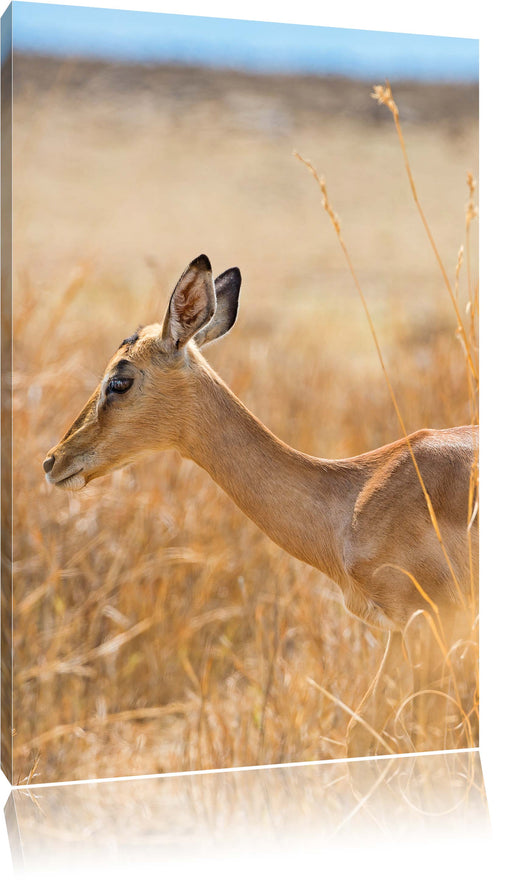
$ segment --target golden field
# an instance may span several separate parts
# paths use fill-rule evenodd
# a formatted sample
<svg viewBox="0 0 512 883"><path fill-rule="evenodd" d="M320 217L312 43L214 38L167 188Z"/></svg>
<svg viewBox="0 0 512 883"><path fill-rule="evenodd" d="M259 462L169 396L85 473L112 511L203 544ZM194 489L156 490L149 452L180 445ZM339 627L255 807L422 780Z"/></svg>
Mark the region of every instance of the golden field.
<svg viewBox="0 0 512 883"><path fill-rule="evenodd" d="M199 70L135 68L19 57L14 62L14 652L14 781L47 781L326 759L344 757L349 708L356 709L380 663L386 637L345 614L336 585L275 547L196 466L171 451L94 482L78 495L60 493L45 484L41 463L93 390L115 348L140 325L162 319L173 285L188 262L204 251L217 273L237 264L243 277L239 316L233 332L206 351L208 360L246 405L278 436L292 446L320 457L347 457L395 440L401 434L362 307L314 180L292 154L296 149L323 173L365 295L407 430L471 422L466 363L456 331L455 315L411 195L391 114L369 97L373 84L330 79L262 77ZM477 96L471 87L393 85L418 193L452 283L460 246L465 243L466 172L478 172ZM387 736L399 752L464 747L477 743L476 648L473 633L459 650L456 686L447 680L439 714L413 719L409 662L379 686L379 701L389 704ZM463 263L457 293L462 313L475 292L477 253L472 228L470 273Z"/></svg>

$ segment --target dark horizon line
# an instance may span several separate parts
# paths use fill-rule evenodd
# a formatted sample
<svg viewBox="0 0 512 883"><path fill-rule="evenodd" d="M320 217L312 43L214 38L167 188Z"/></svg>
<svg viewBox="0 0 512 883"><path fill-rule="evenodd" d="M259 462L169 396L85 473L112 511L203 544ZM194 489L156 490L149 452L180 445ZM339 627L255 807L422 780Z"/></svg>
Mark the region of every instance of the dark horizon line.
<svg viewBox="0 0 512 883"><path fill-rule="evenodd" d="M103 64L107 66L123 66L129 68L143 67L148 70L158 68L187 69L197 71L212 71L220 73L240 74L248 78L277 77L290 78L309 78L344 81L354 83L366 82L373 84L389 81L396 84L410 84L428 86L446 86L479 87L479 76L474 78L450 76L440 76L433 78L411 74L385 78L378 74L365 76L348 74L336 71L330 71L286 69L282 70L222 65L212 62L203 65L196 62L176 59L140 59L111 55L112 56L88 54L77 52L67 54L33 49L24 47L20 48L13 47L13 56L24 56L48 61L93 64Z"/></svg>

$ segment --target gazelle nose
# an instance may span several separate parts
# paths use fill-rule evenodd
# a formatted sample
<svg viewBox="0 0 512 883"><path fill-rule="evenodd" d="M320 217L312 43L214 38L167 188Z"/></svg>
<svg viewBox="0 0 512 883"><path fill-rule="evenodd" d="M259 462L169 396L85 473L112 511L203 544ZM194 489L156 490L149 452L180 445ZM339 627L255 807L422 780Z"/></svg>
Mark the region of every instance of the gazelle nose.
<svg viewBox="0 0 512 883"><path fill-rule="evenodd" d="M46 473L50 473L52 469L55 462L55 458L52 454L52 456L47 457L43 463L43 468L45 472Z"/></svg>

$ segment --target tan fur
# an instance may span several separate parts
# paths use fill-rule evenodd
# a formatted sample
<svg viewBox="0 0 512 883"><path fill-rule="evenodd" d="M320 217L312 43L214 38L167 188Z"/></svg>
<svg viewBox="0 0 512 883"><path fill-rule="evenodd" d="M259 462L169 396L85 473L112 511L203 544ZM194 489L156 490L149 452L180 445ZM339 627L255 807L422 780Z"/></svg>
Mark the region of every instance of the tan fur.
<svg viewBox="0 0 512 883"><path fill-rule="evenodd" d="M203 467L249 517L282 548L328 575L341 586L347 610L371 625L401 631L416 609L429 607L409 577L396 568L411 572L423 589L441 609L457 607L461 600L432 524L406 439L343 461L322 460L297 452L279 440L252 415L208 365L191 336L191 306L181 288L163 325L150 325L140 331L136 340L123 344L108 364L104 378L62 440L47 456L55 459L47 480L62 488L75 489L150 452L174 448ZM477 451L477 431L473 426L444 430L421 430L408 437L433 505L454 572L464 595L469 594L467 522L470 475ZM107 388L121 361L129 363L125 371L134 382L125 395L108 395ZM190 271L211 281L209 265L196 259L185 272L190 289ZM188 344L177 344L181 307L183 312ZM474 535L471 548L476 557L478 538Z"/></svg>

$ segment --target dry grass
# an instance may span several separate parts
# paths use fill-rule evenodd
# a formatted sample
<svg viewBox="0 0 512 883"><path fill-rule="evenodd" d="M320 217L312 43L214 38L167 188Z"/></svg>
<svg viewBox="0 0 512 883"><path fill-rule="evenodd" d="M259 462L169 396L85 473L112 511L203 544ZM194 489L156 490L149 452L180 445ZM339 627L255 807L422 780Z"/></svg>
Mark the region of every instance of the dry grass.
<svg viewBox="0 0 512 883"><path fill-rule="evenodd" d="M162 317L169 289L187 262L201 251L209 254L216 272L238 263L244 279L239 320L232 334L208 351L208 358L231 387L274 432L294 447L325 457L349 456L393 440L401 434L359 302L308 179L291 155L294 147L313 157L328 179L332 201L339 211L407 428L469 423L476 412L452 310L409 193L392 121L384 107L379 123L323 116L308 124L307 101L301 113L264 114L271 98L255 80L259 112L247 118L240 110L235 79L214 97L198 91L174 110L135 85L129 96L96 90L68 64L50 82L25 76L15 101L14 319L15 549L15 780L45 781L343 757L349 708L356 708L379 665L386 638L344 614L336 585L275 547L198 468L171 452L97 481L77 496L55 493L43 481L41 461L88 396L112 351L136 326ZM406 134L417 185L442 258L455 281L461 311L470 300L468 334L475 325L475 250L466 277L456 260L465 237L466 168L476 168L476 120L463 118L458 130L412 122ZM476 669L477 647L474 634L450 657L454 666L427 717L414 716L409 662L381 687L379 699L390 706L387 737L398 751L466 747L477 740ZM424 638L416 622L409 637L417 653ZM370 104L371 84L360 86Z"/></svg>

